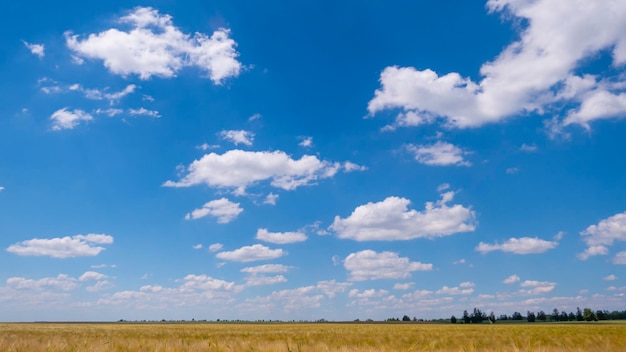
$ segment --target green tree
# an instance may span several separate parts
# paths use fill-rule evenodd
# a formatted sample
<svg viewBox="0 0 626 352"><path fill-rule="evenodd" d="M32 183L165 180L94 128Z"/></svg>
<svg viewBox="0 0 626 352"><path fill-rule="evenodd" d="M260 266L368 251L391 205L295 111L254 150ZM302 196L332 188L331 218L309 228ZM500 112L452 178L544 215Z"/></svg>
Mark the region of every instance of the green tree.
<svg viewBox="0 0 626 352"><path fill-rule="evenodd" d="M494 323L496 322L496 318L494 312L492 311L488 317L488 319L490 323Z"/></svg>
<svg viewBox="0 0 626 352"><path fill-rule="evenodd" d="M511 320L523 320L523 318L522 314L518 312L514 312L511 318Z"/></svg>
<svg viewBox="0 0 626 352"><path fill-rule="evenodd" d="M554 321L559 321L559 312L557 308L554 308L551 315L551 320Z"/></svg>
<svg viewBox="0 0 626 352"><path fill-rule="evenodd" d="M537 320L545 322L547 317L546 316L545 312L541 310L541 311L538 312L536 317L537 319Z"/></svg>
<svg viewBox="0 0 626 352"><path fill-rule="evenodd" d="M469 324L471 321L469 314L466 309L465 311L464 309L463 316L463 321L465 324Z"/></svg>
<svg viewBox="0 0 626 352"><path fill-rule="evenodd" d="M583 319L586 321L597 321L598 319L595 313L589 308L584 308L583 315Z"/></svg>
<svg viewBox="0 0 626 352"><path fill-rule="evenodd" d="M528 311L527 314L527 320L530 324L530 322L535 322L536 320L536 318L535 313Z"/></svg>
<svg viewBox="0 0 626 352"><path fill-rule="evenodd" d="M581 309L578 307L577 306L576 321L583 321L584 319Z"/></svg>
<svg viewBox="0 0 626 352"><path fill-rule="evenodd" d="M402 319L402 321L406 321L405 322L411 321L411 319L408 315L404 315Z"/></svg>
<svg viewBox="0 0 626 352"><path fill-rule="evenodd" d="M457 319L453 314L450 319L450 320L452 324L456 324L457 323Z"/></svg>

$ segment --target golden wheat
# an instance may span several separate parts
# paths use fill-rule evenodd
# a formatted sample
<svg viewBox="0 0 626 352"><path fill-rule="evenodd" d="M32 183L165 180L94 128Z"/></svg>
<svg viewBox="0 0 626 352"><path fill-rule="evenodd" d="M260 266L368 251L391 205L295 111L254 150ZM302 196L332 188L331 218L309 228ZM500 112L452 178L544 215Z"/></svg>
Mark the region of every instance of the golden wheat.
<svg viewBox="0 0 626 352"><path fill-rule="evenodd" d="M85 351L94 352L123 351L127 352L190 351L405 351L540 351L544 352L563 351L626 351L626 324L519 324L515 325L495 324L468 325L422 324L351 324L344 323L302 324L269 323L265 324L228 324L206 323L173 324L159 323L149 324L127 323L101 324L0 324L0 351L15 352L45 351L50 352Z"/></svg>

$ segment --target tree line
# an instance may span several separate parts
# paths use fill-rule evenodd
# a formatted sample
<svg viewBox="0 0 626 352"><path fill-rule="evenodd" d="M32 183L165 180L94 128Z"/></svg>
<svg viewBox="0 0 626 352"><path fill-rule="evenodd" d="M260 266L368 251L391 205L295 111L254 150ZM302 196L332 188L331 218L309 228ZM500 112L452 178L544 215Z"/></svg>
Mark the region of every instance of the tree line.
<svg viewBox="0 0 626 352"><path fill-rule="evenodd" d="M525 316L521 313L516 311L511 315L502 314L496 318L494 312L486 313L475 307L470 314L466 309L459 320L453 314L450 319L450 323L463 323L467 324L476 323L482 323L486 321L493 323L497 321L518 321L537 322L535 321L545 322L550 321L555 322L578 321L624 320L626 320L626 311L614 311L610 312L606 310L594 310L587 308L581 309L577 308L576 313L563 311L559 312L558 308L554 308L552 312L548 314L542 310L537 312L527 311Z"/></svg>

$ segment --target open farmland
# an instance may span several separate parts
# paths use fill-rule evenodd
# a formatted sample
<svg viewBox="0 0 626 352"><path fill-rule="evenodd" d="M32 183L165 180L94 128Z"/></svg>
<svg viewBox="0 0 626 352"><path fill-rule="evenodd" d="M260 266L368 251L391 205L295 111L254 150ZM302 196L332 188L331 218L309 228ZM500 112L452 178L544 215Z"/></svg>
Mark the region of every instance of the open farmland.
<svg viewBox="0 0 626 352"><path fill-rule="evenodd" d="M350 323L296 324L270 323L240 324L198 323L165 324L111 323L85 324L43 323L0 324L0 351L16 352L20 351L91 351L95 352L106 351L341 351L548 351L626 351L626 325L603 323L581 324L482 324L478 325L450 324L355 324Z"/></svg>

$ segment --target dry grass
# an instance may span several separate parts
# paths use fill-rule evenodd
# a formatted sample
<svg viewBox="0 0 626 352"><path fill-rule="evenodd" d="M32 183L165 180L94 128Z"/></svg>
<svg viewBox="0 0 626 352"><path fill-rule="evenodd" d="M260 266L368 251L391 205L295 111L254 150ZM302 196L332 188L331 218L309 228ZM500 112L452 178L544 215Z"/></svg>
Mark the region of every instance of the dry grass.
<svg viewBox="0 0 626 352"><path fill-rule="evenodd" d="M0 351L13 352L46 351L50 352L83 351L101 352L108 351L149 352L166 351L384 351L608 351L626 351L626 324L558 324L478 325L392 324L216 324L127 324L117 323L113 324L0 324Z"/></svg>

